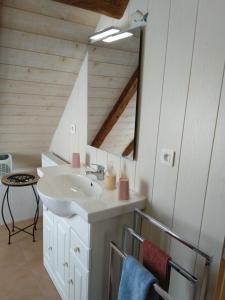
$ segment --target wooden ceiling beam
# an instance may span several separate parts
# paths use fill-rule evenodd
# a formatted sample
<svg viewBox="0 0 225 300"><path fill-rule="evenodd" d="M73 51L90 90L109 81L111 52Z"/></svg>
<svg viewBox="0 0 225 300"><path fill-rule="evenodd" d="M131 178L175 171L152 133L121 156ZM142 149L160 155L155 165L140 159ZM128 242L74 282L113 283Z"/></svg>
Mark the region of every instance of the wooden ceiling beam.
<svg viewBox="0 0 225 300"><path fill-rule="evenodd" d="M119 98L111 111L100 129L93 141L92 144L93 147L99 148L105 139L124 111L137 90L139 75L139 66L135 71L124 89L121 94Z"/></svg>
<svg viewBox="0 0 225 300"><path fill-rule="evenodd" d="M84 9L93 11L102 14L115 18L120 19L123 15L126 8L128 4L129 0L85 0L87 1L79 0L55 0L55 1L70 5L79 7Z"/></svg>
<svg viewBox="0 0 225 300"><path fill-rule="evenodd" d="M132 140L127 146L124 150L122 154L122 156L126 157L126 156L130 155L130 154L134 149L134 140Z"/></svg>

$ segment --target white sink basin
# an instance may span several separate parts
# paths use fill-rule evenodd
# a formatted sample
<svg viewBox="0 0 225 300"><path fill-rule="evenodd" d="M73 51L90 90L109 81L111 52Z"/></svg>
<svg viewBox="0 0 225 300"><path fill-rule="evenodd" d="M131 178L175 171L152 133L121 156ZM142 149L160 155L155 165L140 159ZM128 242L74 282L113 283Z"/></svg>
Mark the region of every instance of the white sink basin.
<svg viewBox="0 0 225 300"><path fill-rule="evenodd" d="M45 176L40 179L37 185L37 190L40 197L44 205L54 213L59 216L64 217L70 217L76 214L79 214L80 206L86 202L95 200L99 199L102 193L102 189L99 184L92 180L86 176L73 174L60 174L62 175L50 176Z"/></svg>

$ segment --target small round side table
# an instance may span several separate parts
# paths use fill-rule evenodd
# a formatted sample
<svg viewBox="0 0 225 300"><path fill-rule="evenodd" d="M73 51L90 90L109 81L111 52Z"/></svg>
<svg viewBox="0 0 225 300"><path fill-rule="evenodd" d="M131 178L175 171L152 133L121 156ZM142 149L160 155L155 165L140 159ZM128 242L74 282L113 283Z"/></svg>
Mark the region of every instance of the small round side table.
<svg viewBox="0 0 225 300"><path fill-rule="evenodd" d="M36 191L35 190L34 185L36 185L39 179L39 178L36 174L30 173L15 173L13 174L6 174L8 175L2 177L1 181L7 188L6 190L3 198L1 211L2 215L3 221L8 231L8 244L11 244L11 237L19 233L20 232L24 232L32 236L33 238L33 242L35 242L35 235L36 225L38 220L39 214L39 197ZM9 191L10 187L23 187L26 186L31 186L34 194L35 195L36 205L36 209L33 223L23 228L20 228L16 226L10 205L9 198ZM12 230L10 230L10 226L6 222L4 214L4 211L5 199L7 202L8 209L12 220ZM31 227L33 227L32 229L32 233L26 230Z"/></svg>

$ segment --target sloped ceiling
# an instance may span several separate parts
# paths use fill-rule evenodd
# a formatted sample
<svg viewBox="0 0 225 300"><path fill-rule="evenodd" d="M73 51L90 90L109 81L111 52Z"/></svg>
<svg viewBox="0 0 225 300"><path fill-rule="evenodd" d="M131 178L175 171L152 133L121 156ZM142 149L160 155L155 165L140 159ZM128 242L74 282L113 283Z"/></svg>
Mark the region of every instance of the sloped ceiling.
<svg viewBox="0 0 225 300"><path fill-rule="evenodd" d="M88 36L94 32L99 16L94 13L48 0L2 0L1 5L0 54L0 152L9 152L21 155L35 155L47 150L53 134L63 111L74 84L87 48Z"/></svg>

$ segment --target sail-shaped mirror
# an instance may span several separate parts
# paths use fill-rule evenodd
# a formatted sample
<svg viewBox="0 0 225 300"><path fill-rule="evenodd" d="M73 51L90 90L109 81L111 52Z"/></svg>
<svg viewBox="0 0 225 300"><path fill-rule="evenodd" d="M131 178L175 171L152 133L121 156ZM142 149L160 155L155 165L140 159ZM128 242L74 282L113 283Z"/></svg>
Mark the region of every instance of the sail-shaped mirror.
<svg viewBox="0 0 225 300"><path fill-rule="evenodd" d="M134 36L110 43L98 42L89 45L88 52L88 144L94 147L99 148L108 152L132 159L134 158L135 152L136 125L139 77L140 53L141 35L141 31L139 27L132 31Z"/></svg>

